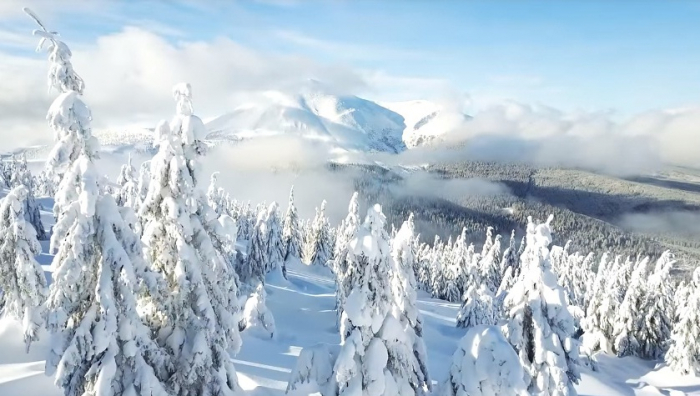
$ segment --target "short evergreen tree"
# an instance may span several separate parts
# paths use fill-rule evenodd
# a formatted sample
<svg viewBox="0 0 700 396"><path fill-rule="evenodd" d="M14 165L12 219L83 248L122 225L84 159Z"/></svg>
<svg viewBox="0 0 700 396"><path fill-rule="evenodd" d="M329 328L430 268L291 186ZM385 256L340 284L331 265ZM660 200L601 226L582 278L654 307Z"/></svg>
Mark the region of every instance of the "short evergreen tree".
<svg viewBox="0 0 700 396"><path fill-rule="evenodd" d="M229 200L227 195L224 189L218 185L217 180L219 172L214 172L210 178L210 182L209 186L207 190L207 199L209 204L216 213L220 216L225 214L230 216L229 207Z"/></svg>
<svg viewBox="0 0 700 396"><path fill-rule="evenodd" d="M495 325L497 320L497 313L494 304L494 298L487 286L483 284L479 286L472 283L463 298L463 301L457 316L457 327L464 328L471 328L480 325Z"/></svg>
<svg viewBox="0 0 700 396"><path fill-rule="evenodd" d="M270 338L274 337L276 330L274 317L267 307L266 302L266 292L263 284L261 282L255 289L253 293L247 301L244 308L243 317L245 325L244 330L257 329L265 333Z"/></svg>

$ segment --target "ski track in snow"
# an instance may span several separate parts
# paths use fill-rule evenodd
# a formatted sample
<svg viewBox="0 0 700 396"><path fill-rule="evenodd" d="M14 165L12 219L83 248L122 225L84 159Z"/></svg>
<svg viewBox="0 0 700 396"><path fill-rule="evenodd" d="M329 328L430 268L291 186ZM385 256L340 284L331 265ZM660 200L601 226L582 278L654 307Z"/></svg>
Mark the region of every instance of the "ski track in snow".
<svg viewBox="0 0 700 396"><path fill-rule="evenodd" d="M239 376L241 386L248 396L283 395L292 369L302 348L322 343L335 344L339 342L335 310L335 284L327 269L310 267L297 262L288 264L288 280L270 278L266 286L268 307L276 318L277 332L273 339L243 332L243 347L233 360ZM599 372L582 369L582 381L577 387L580 396L667 396L700 395L700 378L676 375L662 364L631 358L618 358L598 354ZM32 345L29 354L25 352L20 323L3 317L0 322L0 396L59 396L63 392L53 384L53 378L44 375L44 358L48 350L47 334L42 334L40 340ZM455 318L460 305L434 299L420 291L418 304L424 320L424 333L433 383L441 383L445 377L459 340L467 331L455 327ZM51 255L42 252L38 259L50 279ZM54 223L50 212L43 212L48 224ZM48 241L41 241L44 252L48 251ZM46 202L44 207L50 207L51 202Z"/></svg>

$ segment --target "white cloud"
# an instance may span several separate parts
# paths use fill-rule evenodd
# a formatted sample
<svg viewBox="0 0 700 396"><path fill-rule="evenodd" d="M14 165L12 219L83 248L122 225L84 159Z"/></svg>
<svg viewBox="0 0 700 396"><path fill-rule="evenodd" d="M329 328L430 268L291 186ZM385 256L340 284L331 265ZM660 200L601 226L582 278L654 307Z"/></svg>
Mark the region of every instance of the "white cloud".
<svg viewBox="0 0 700 396"><path fill-rule="evenodd" d="M207 42L182 41L175 44L154 33L135 27L126 27L122 32L99 37L94 43L73 47L75 69L86 81L85 101L93 110L94 128L137 123L154 126L160 118L170 117L173 107L170 91L173 84L186 80L193 85L196 110L204 117L220 114L231 109L231 103L241 92L294 86L312 77L318 78L341 91L353 91L365 85L364 80L358 73L347 67L321 64L302 57L267 54L250 49L226 38L220 38ZM55 97L56 92L46 93L46 54L24 57L0 52L0 126L4 127L0 134L8 148L50 138L43 119L51 99ZM26 135L29 130L39 132Z"/></svg>

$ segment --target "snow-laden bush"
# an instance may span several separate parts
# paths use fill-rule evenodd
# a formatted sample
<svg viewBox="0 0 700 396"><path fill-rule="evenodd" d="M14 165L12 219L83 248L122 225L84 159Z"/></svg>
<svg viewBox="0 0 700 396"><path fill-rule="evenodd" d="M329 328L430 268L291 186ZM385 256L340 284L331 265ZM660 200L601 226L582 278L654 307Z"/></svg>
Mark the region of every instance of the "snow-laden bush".
<svg viewBox="0 0 700 396"><path fill-rule="evenodd" d="M497 327L480 325L469 329L466 335L461 339L452 359L448 378L442 386L440 392L440 396L492 396L496 395L511 396L529 396L524 378L523 368L516 353Z"/></svg>
<svg viewBox="0 0 700 396"><path fill-rule="evenodd" d="M258 285L253 293L245 303L243 314L244 328L245 331L253 330L264 334L269 338L273 338L275 334L276 330L274 317L266 305L266 292L263 284L262 283Z"/></svg>
<svg viewBox="0 0 700 396"><path fill-rule="evenodd" d="M286 391L286 393L291 395L306 396L317 392L324 396L334 394L335 379L333 375L333 368L338 355L338 349L336 345L321 344L317 344L312 346L302 349L300 353L290 377Z"/></svg>

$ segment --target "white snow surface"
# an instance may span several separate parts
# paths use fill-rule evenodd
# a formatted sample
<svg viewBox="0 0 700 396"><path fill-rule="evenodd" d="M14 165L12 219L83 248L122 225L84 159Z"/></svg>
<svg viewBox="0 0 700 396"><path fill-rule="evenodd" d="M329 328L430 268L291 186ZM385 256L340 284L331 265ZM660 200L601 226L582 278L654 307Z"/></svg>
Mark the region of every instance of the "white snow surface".
<svg viewBox="0 0 700 396"><path fill-rule="evenodd" d="M283 395L301 350L319 344L338 345L339 339L334 311L335 297L333 279L301 263L289 262L288 267L289 281L283 284L272 281L266 284L268 307L275 316L277 331L274 339L265 339L243 333L243 345L239 354L233 358L241 386L249 396ZM576 388L581 396L615 396L700 395L700 378L675 374L663 365L634 358L619 358L598 354L599 372L582 369L582 381ZM44 375L44 360L48 350L48 337L45 332L26 355L24 347L21 323L8 318L2 318L0 325L0 396L59 396L63 392L53 384L53 378ZM430 298L421 292L417 301L424 323L424 337L428 353L429 368L435 383L442 383L447 376L453 355L466 331L455 327L455 318L460 305ZM38 257L48 274L51 256L43 254Z"/></svg>

